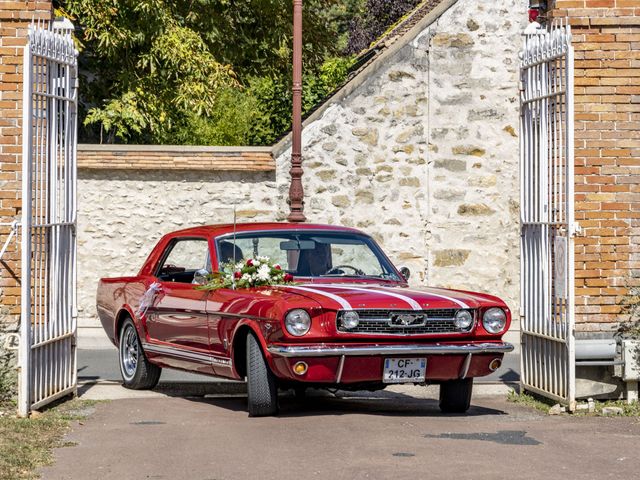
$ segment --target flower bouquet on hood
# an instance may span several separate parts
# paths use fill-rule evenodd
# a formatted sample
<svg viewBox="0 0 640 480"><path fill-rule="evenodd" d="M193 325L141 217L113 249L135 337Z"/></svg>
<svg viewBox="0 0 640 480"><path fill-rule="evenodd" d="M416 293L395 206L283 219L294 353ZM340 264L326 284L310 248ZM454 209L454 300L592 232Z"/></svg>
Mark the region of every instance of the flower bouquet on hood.
<svg viewBox="0 0 640 480"><path fill-rule="evenodd" d="M293 276L285 272L280 265L272 262L269 257L263 256L259 256L255 258L250 258L237 263L230 262L222 265L221 271L212 273L207 283L198 288L204 290L214 290L224 288L228 288L243 289L264 286L281 285L293 284Z"/></svg>

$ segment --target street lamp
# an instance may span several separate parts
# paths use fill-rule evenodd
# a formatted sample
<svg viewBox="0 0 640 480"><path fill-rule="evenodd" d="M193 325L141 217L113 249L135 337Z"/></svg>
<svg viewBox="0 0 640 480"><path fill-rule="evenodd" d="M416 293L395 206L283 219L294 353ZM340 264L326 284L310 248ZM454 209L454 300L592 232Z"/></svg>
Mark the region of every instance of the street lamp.
<svg viewBox="0 0 640 480"><path fill-rule="evenodd" d="M291 180L288 203L290 207L289 222L304 222L306 218L303 213L304 205L304 192L301 178L303 174L301 146L302 119L302 18L303 0L293 0L293 98L292 121L292 149L290 174Z"/></svg>

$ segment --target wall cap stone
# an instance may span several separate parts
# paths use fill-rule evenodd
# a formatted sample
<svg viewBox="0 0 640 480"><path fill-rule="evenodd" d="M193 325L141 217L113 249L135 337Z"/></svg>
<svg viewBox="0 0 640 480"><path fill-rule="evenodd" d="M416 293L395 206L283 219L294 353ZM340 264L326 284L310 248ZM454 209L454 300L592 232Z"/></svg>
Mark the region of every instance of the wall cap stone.
<svg viewBox="0 0 640 480"><path fill-rule="evenodd" d="M92 151L103 152L117 151L128 152L165 152L192 153L196 152L217 153L231 153L254 152L271 153L272 147L268 146L264 147L238 146L204 146L182 145L163 145L121 144L78 144L77 148L78 152L88 152Z"/></svg>
<svg viewBox="0 0 640 480"><path fill-rule="evenodd" d="M216 171L275 171L275 160L271 152L271 147L229 147L207 146L155 145L103 145L79 144L77 152L78 170L183 170Z"/></svg>

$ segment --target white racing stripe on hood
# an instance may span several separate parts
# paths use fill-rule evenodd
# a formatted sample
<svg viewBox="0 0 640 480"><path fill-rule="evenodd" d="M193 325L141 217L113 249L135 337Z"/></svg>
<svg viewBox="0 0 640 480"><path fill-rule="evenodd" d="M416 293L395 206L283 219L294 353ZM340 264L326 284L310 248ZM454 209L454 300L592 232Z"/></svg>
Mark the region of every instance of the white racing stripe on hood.
<svg viewBox="0 0 640 480"><path fill-rule="evenodd" d="M332 285L326 284L328 285L323 285L324 287L340 289L345 289L359 291L369 293L376 293L389 296L394 297L403 301L409 305L413 310L421 310L423 309L418 302L409 297L393 292L386 290L371 289L349 286L344 286Z"/></svg>
<svg viewBox="0 0 640 480"><path fill-rule="evenodd" d="M458 305L462 308L467 309L472 309L469 305L462 301L455 298L440 294L434 293L431 291L411 291L418 294L425 294L430 295L448 300L457 304Z"/></svg>
<svg viewBox="0 0 640 480"><path fill-rule="evenodd" d="M325 291L313 288L297 286L287 285L286 288L291 289L304 291L329 298L335 301L340 304L343 309L348 310L353 310L351 304L341 297Z"/></svg>

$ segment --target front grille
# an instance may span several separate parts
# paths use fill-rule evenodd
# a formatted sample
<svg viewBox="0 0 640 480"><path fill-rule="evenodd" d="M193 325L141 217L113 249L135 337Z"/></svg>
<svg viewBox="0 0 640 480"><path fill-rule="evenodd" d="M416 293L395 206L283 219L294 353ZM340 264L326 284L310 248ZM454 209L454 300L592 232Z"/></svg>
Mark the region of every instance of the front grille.
<svg viewBox="0 0 640 480"><path fill-rule="evenodd" d="M474 324L467 330L460 330L454 324L454 319L457 309L407 310L371 310L356 310L359 316L359 323L357 327L350 329L345 328L342 324L342 317L345 312L339 312L336 321L337 330L344 333L394 335L414 335L464 333L473 329ZM423 321L417 320L415 326L404 326L392 323L392 316L396 318L403 315L424 316Z"/></svg>

